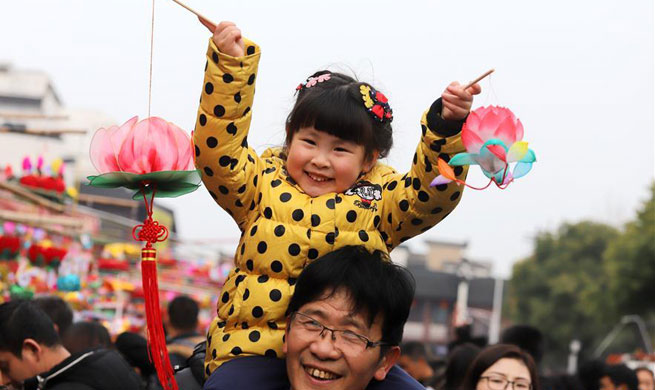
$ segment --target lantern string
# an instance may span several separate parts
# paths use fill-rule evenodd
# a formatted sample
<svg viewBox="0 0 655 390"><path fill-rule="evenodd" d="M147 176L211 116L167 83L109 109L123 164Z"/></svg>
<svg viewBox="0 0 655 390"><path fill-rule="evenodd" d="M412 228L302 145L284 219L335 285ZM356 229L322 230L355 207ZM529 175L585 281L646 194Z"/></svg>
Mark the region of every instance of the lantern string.
<svg viewBox="0 0 655 390"><path fill-rule="evenodd" d="M155 11L155 0L152 0L151 25L150 49L149 72L148 98L148 119L151 115L151 111L152 89L153 58L154 44L154 33Z"/></svg>

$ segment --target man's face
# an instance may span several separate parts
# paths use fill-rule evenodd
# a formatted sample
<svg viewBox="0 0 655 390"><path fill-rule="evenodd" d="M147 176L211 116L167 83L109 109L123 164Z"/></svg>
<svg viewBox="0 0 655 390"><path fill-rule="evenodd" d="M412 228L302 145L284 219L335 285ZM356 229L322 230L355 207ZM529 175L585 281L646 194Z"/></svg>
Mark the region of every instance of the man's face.
<svg viewBox="0 0 655 390"><path fill-rule="evenodd" d="M24 355L20 358L8 351L4 351L0 350L0 368L1 376L3 381L2 384L6 385L10 384L19 387L23 381L39 373L37 366L33 360L31 354Z"/></svg>
<svg viewBox="0 0 655 390"><path fill-rule="evenodd" d="M599 390L615 390L616 388L609 376L602 376L599 382Z"/></svg>
<svg viewBox="0 0 655 390"><path fill-rule="evenodd" d="M293 390L321 389L342 390L364 390L372 378L383 380L399 355L399 348L395 346L381 358L380 353L380 346L362 349L359 353L344 352L337 347L330 331L325 331L320 335L309 337L297 326L288 322L286 332L284 350L286 354L287 373ZM365 313L352 313L352 302L344 291L337 291L330 297L303 305L298 311L307 315L331 329L346 330L366 337L373 342L380 341L382 334L382 316L377 316L370 327Z"/></svg>
<svg viewBox="0 0 655 390"><path fill-rule="evenodd" d="M655 390L655 383L654 379L653 374L643 369L637 371L637 375L639 383L639 390Z"/></svg>

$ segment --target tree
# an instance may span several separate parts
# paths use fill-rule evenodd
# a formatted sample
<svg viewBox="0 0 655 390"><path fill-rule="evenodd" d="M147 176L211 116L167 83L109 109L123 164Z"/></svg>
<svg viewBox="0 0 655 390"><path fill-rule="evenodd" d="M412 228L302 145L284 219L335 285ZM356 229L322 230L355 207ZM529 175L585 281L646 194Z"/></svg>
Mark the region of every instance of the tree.
<svg viewBox="0 0 655 390"><path fill-rule="evenodd" d="M605 254L605 269L608 276L608 291L612 298L613 310L619 315L638 315L651 324L651 330L655 329L655 285L655 183L650 188L651 195L649 200L645 202L637 213L636 219L626 224L624 231L617 239L611 242Z"/></svg>
<svg viewBox="0 0 655 390"><path fill-rule="evenodd" d="M548 342L545 361L548 366L560 369L565 365L569 342L576 337L583 343L582 356L588 356L613 327L626 315L639 315L655 329L655 236L655 182L650 187L650 197L637 212L636 218L626 224L621 231L607 225L586 221L573 224L563 224L555 233L541 232L535 238L534 253L514 266L509 288L508 311L514 322L534 325L543 331ZM619 335L611 349L615 352L633 352L636 347L640 347L640 341L632 332Z"/></svg>
<svg viewBox="0 0 655 390"><path fill-rule="evenodd" d="M582 222L574 224L564 224L554 233L545 232L539 233L535 239L534 253L529 257L515 264L510 284L508 306L510 315L515 322L533 325L541 329L546 339L547 347L544 365L560 369L565 365L569 342L575 338L579 339L587 349L591 348L600 334L604 334L611 326L615 319L610 311L603 309L602 302L606 302L608 281L603 263L603 255L610 242L618 236L617 230L607 225L591 222Z"/></svg>

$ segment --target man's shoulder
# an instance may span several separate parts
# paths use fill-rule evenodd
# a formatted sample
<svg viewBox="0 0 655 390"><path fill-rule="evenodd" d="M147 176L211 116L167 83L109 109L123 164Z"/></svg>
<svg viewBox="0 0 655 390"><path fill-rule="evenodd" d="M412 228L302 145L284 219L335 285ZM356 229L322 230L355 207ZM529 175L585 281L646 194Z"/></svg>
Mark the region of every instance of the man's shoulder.
<svg viewBox="0 0 655 390"><path fill-rule="evenodd" d="M132 370L124 359L116 351L100 349L88 352L79 356L72 356L72 361L57 372L49 375L45 380L52 385L45 387L48 389L101 390L114 388L131 389L138 389L139 383L136 373Z"/></svg>

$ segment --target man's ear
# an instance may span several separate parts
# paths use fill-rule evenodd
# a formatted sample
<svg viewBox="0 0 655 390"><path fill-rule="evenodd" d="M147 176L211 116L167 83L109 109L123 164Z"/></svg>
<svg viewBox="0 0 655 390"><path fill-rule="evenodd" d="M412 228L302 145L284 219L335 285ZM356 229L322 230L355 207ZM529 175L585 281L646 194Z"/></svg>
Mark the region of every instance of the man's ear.
<svg viewBox="0 0 655 390"><path fill-rule="evenodd" d="M374 374L374 378L379 381L384 380L389 371L397 361L400 356L400 346L393 346L382 358L378 364L378 368L376 370Z"/></svg>
<svg viewBox="0 0 655 390"><path fill-rule="evenodd" d="M21 352L21 359L28 359L33 362L38 362L41 358L43 350L39 343L33 339L28 338L23 341Z"/></svg>
<svg viewBox="0 0 655 390"><path fill-rule="evenodd" d="M290 317L287 317L286 322L285 331L285 335L283 344L282 349L284 354L286 355L287 353L287 344L289 335L290 323Z"/></svg>

